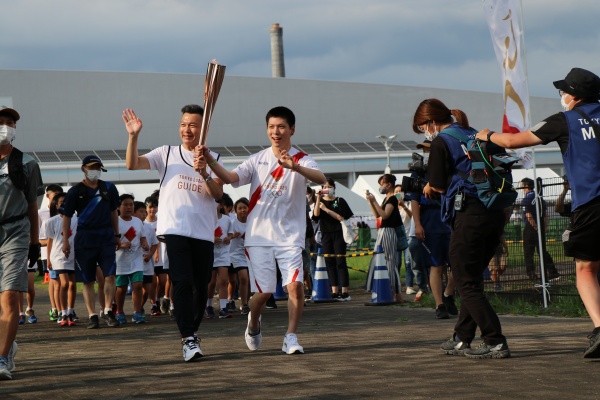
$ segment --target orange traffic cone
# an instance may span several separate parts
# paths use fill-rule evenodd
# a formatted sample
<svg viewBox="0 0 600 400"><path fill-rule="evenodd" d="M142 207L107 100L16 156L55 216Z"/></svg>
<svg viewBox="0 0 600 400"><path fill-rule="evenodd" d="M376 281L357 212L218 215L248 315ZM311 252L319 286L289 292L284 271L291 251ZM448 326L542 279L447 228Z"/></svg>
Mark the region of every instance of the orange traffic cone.
<svg viewBox="0 0 600 400"><path fill-rule="evenodd" d="M44 275L44 279L42 283L43 284L49 284L50 280L49 274L47 271Z"/></svg>

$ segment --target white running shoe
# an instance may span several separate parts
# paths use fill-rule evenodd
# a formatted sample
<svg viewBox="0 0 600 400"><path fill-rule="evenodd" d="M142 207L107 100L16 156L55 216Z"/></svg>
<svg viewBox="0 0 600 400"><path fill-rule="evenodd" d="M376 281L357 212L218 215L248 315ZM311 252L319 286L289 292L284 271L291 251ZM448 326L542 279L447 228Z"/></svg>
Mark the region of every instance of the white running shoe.
<svg viewBox="0 0 600 400"><path fill-rule="evenodd" d="M246 343L248 347L251 351L253 351L257 350L260 346L262 342L261 318L260 316L259 318L259 333L256 335L250 335L249 332L249 325L251 318L251 312L249 312L248 315L248 323L247 327L245 331L245 337Z"/></svg>
<svg viewBox="0 0 600 400"><path fill-rule="evenodd" d="M407 287L406 292L407 295L410 295L418 293L411 287Z"/></svg>
<svg viewBox="0 0 600 400"><path fill-rule="evenodd" d="M14 358L18 348L16 341L13 341L13 342L10 349L9 350L7 358L8 362L7 365L9 372L14 372L15 368Z"/></svg>
<svg viewBox="0 0 600 400"><path fill-rule="evenodd" d="M184 361L188 362L202 357L203 355L200 347L198 338L195 336L186 338L182 343L182 348Z"/></svg>
<svg viewBox="0 0 600 400"><path fill-rule="evenodd" d="M282 351L288 354L297 354L304 353L303 347L298 343L297 335L293 333L289 333L284 336L283 346L282 347Z"/></svg>

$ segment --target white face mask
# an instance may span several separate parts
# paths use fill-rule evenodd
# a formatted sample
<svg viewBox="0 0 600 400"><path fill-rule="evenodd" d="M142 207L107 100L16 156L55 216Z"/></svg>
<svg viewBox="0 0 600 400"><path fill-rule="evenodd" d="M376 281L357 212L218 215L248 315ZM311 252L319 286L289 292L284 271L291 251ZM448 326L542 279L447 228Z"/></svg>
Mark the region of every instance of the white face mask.
<svg viewBox="0 0 600 400"><path fill-rule="evenodd" d="M566 94L567 96L566 92L561 98L561 105L565 111L569 111L570 110L570 106L573 101L573 98L568 104L565 102Z"/></svg>
<svg viewBox="0 0 600 400"><path fill-rule="evenodd" d="M93 182L94 182L98 181L101 175L101 171L99 170L87 170L85 174L87 178L88 179Z"/></svg>
<svg viewBox="0 0 600 400"><path fill-rule="evenodd" d="M1 127L0 125L0 145L6 145L11 144L15 137L16 133L16 129L6 125L2 125Z"/></svg>
<svg viewBox="0 0 600 400"><path fill-rule="evenodd" d="M427 130L424 132L425 136L426 139L430 141L434 141L432 140L437 136L439 132L438 133L437 127L434 122L433 127L434 125L434 131L435 132L431 133Z"/></svg>

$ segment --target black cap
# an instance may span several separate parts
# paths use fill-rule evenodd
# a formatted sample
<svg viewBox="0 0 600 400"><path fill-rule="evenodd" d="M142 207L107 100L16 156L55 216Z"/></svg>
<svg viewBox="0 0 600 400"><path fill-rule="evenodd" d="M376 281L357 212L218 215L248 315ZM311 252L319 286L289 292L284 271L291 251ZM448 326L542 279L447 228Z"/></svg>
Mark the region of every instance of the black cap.
<svg viewBox="0 0 600 400"><path fill-rule="evenodd" d="M600 99L600 78L591 72L580 68L573 68L567 75L564 80L560 80L553 83L556 88L574 96L587 99Z"/></svg>
<svg viewBox="0 0 600 400"><path fill-rule="evenodd" d="M0 105L0 114L9 114L14 120L16 123L20 118L20 116L18 112L12 108L2 105Z"/></svg>
<svg viewBox="0 0 600 400"><path fill-rule="evenodd" d="M98 156L93 155L89 155L84 158L82 162L82 166L89 166L95 164L100 164L102 172L107 172L107 170L103 168L103 164L101 160Z"/></svg>
<svg viewBox="0 0 600 400"><path fill-rule="evenodd" d="M417 144L416 148L418 149L429 148L430 148L431 144L431 141L429 140L425 140L421 143Z"/></svg>

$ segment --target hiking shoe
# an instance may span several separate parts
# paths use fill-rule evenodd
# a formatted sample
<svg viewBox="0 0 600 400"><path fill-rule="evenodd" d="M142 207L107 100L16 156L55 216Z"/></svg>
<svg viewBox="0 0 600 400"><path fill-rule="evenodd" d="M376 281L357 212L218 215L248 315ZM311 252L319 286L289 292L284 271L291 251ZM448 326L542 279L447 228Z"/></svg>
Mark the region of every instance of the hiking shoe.
<svg viewBox="0 0 600 400"><path fill-rule="evenodd" d="M470 343L459 341L460 342L455 341L455 337L454 336L448 340L441 345L440 348L445 354L450 355L463 356L466 349L470 349Z"/></svg>
<svg viewBox="0 0 600 400"><path fill-rule="evenodd" d="M210 306L208 306L205 311L205 315L207 319L214 319L215 317L214 307Z"/></svg>
<svg viewBox="0 0 600 400"><path fill-rule="evenodd" d="M199 340L195 335L186 339L182 340L182 348L184 361L189 362L197 359L202 357L203 355L199 344Z"/></svg>
<svg viewBox="0 0 600 400"><path fill-rule="evenodd" d="M112 310L107 313L102 313L102 317L106 322L109 327L118 327L120 326L120 322L115 318L115 314Z"/></svg>
<svg viewBox="0 0 600 400"><path fill-rule="evenodd" d="M226 307L228 311L232 312L237 312L237 308L236 307L235 302L236 301L232 300L228 302Z"/></svg>
<svg viewBox="0 0 600 400"><path fill-rule="evenodd" d="M449 319L449 314L444 304L439 304L441 305L438 305L435 311L435 314L437 319Z"/></svg>
<svg viewBox="0 0 600 400"><path fill-rule="evenodd" d="M26 318L24 314L20 314L19 317L19 322L17 322L21 325L25 324Z"/></svg>
<svg viewBox="0 0 600 400"><path fill-rule="evenodd" d="M161 300L160 311L164 314L165 314L169 312L170 304L170 299L164 298Z"/></svg>
<svg viewBox="0 0 600 400"><path fill-rule="evenodd" d="M9 350L7 358L7 367L9 372L14 372L15 368L14 358L17 352L18 348L16 341L13 341Z"/></svg>
<svg viewBox="0 0 600 400"><path fill-rule="evenodd" d="M298 343L297 335L293 333L289 333L284 336L282 351L288 354L299 354L304 353L303 347Z"/></svg>
<svg viewBox="0 0 600 400"><path fill-rule="evenodd" d="M12 376L9 370L8 365L8 361L6 357L0 356L0 380L12 380Z"/></svg>
<svg viewBox="0 0 600 400"><path fill-rule="evenodd" d="M76 320L75 322L73 314L70 314L66 317L68 326L75 326L76 324Z"/></svg>
<svg viewBox="0 0 600 400"><path fill-rule="evenodd" d="M58 320L57 323L61 326L67 326L68 324L68 317L66 316L61 315Z"/></svg>
<svg viewBox="0 0 600 400"><path fill-rule="evenodd" d="M53 310L51 309L48 314L49 314L49 320L52 321L57 321L58 319L58 312L57 310Z"/></svg>
<svg viewBox="0 0 600 400"><path fill-rule="evenodd" d="M252 336L249 332L249 325L251 318L251 314L249 311L248 316L248 323L247 327L245 331L245 340L248 347L251 351L257 350L260 346L262 342L261 319L259 316L259 324L258 333Z"/></svg>
<svg viewBox="0 0 600 400"><path fill-rule="evenodd" d="M93 315L89 317L89 321L87 327L87 329L98 329L99 327L99 318L97 315Z"/></svg>
<svg viewBox="0 0 600 400"><path fill-rule="evenodd" d="M27 318L27 322L32 324L37 322L37 317L36 317L33 309L30 309L26 311Z"/></svg>
<svg viewBox="0 0 600 400"><path fill-rule="evenodd" d="M489 345L484 342L482 342L477 348L473 349L469 348L464 350L464 355L469 358L476 359L485 359L492 358L496 359L501 358L506 358L510 357L510 351L508 347L507 343L503 343L496 345Z"/></svg>
<svg viewBox="0 0 600 400"><path fill-rule="evenodd" d="M408 295L416 294L418 292L416 291L411 287L407 287L406 292L407 296Z"/></svg>
<svg viewBox="0 0 600 400"><path fill-rule="evenodd" d="M124 313L116 313L114 316L115 320L121 325L123 325L127 323L127 321Z"/></svg>
<svg viewBox="0 0 600 400"><path fill-rule="evenodd" d="M583 358L600 358L600 333L595 333L597 334L592 334L587 337L590 341L588 348L585 350Z"/></svg>
<svg viewBox="0 0 600 400"><path fill-rule="evenodd" d="M144 315L140 312L134 312L132 316L132 322L133 322L137 324L145 323L146 321Z"/></svg>
<svg viewBox="0 0 600 400"><path fill-rule="evenodd" d="M221 308L219 312L219 319L231 318L232 317L232 313L227 309L225 308Z"/></svg>
<svg viewBox="0 0 600 400"><path fill-rule="evenodd" d="M416 295L414 299L415 302L419 302L422 298L425 293L421 290L419 290Z"/></svg>
<svg viewBox="0 0 600 400"><path fill-rule="evenodd" d="M267 300L266 304L266 308L269 309L277 309L277 305L275 300L273 296L272 296Z"/></svg>
<svg viewBox="0 0 600 400"><path fill-rule="evenodd" d="M156 304L152 304L151 309L151 315L153 316L157 316L161 315L161 312L159 306Z"/></svg>
<svg viewBox="0 0 600 400"><path fill-rule="evenodd" d="M458 315L458 310L456 306L454 297L453 295L449 296L447 296L443 294L442 297L443 303L445 306L448 313L449 314L454 316Z"/></svg>
<svg viewBox="0 0 600 400"><path fill-rule="evenodd" d="M250 313L250 308L247 304L241 307L241 313L242 315L246 315Z"/></svg>

